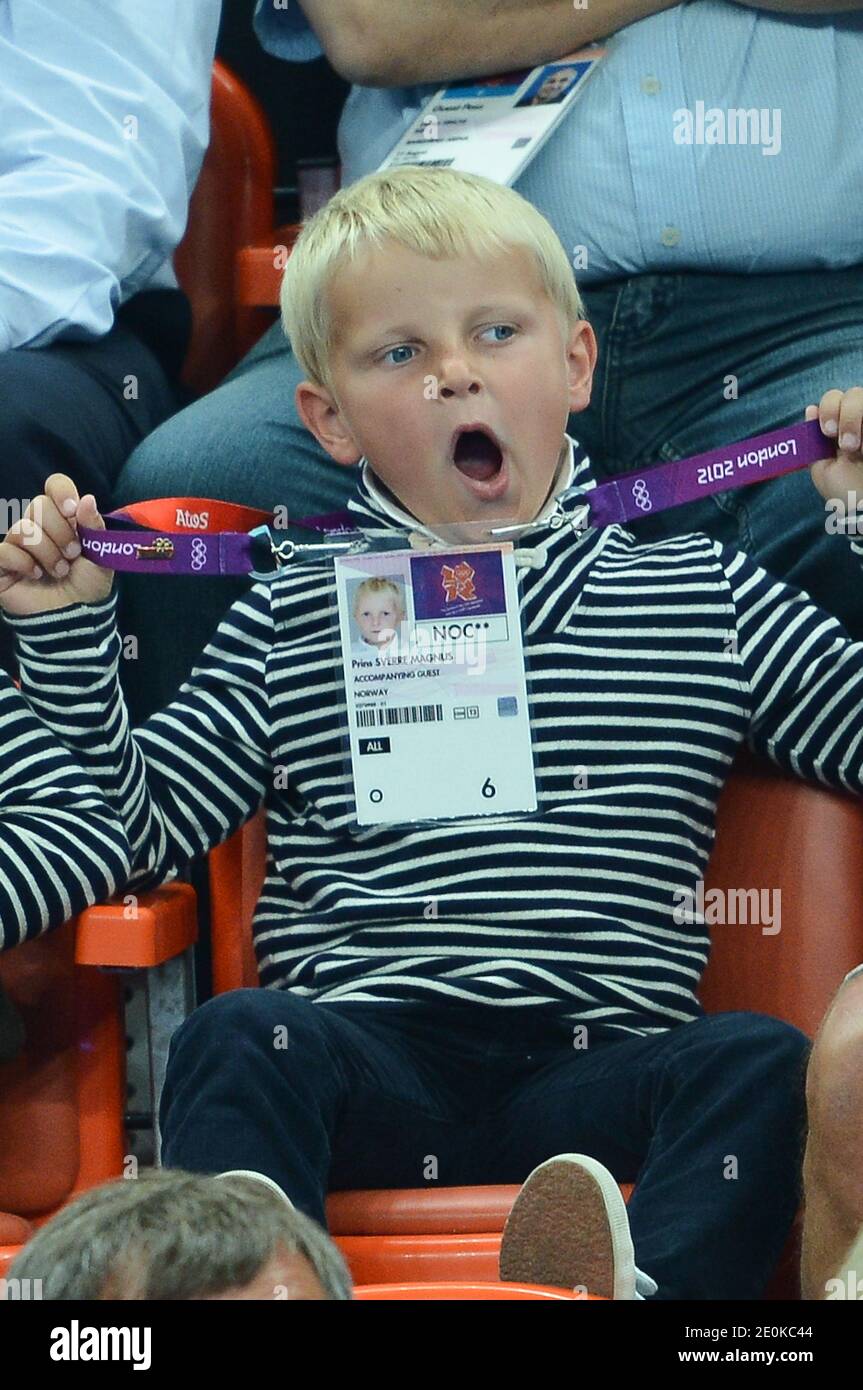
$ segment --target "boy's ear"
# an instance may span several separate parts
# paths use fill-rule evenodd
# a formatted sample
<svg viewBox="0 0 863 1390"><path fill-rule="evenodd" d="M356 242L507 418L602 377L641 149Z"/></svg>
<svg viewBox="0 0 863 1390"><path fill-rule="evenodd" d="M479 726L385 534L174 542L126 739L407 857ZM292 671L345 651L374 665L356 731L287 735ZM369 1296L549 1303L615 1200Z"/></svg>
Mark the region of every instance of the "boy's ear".
<svg viewBox="0 0 863 1390"><path fill-rule="evenodd" d="M362 456L362 451L357 445L331 393L325 388L308 381L298 383L295 394L296 408L301 420L325 450L336 462L346 466L355 465Z"/></svg>
<svg viewBox="0 0 863 1390"><path fill-rule="evenodd" d="M569 404L570 412L574 413L584 410L590 402L592 383L598 352L596 337L591 325L585 320L580 320L570 329L567 345L567 358L570 400Z"/></svg>

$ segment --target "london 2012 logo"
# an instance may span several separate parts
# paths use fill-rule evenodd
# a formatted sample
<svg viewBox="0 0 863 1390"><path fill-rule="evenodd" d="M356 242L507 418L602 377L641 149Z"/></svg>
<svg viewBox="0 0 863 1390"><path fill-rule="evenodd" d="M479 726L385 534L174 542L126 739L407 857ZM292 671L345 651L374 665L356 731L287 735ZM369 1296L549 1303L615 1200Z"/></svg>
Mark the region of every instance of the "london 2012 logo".
<svg viewBox="0 0 863 1390"><path fill-rule="evenodd" d="M415 620L420 622L442 618L486 616L493 614L506 614L506 600L502 552L496 548L468 552L458 551L437 555L428 553L412 556L410 560L410 574Z"/></svg>
<svg viewBox="0 0 863 1390"><path fill-rule="evenodd" d="M472 600L477 598L474 582L476 571L467 561L462 561L454 566L442 565L441 570L441 582L448 603L458 600Z"/></svg>

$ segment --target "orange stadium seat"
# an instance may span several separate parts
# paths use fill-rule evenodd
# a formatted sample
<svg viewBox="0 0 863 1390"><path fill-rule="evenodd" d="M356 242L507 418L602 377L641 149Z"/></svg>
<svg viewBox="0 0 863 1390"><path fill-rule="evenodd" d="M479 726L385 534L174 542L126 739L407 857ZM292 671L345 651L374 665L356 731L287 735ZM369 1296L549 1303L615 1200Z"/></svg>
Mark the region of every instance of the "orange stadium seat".
<svg viewBox="0 0 863 1390"><path fill-rule="evenodd" d="M192 334L183 372L185 384L198 394L214 388L273 321L284 257L295 236L297 227L274 230L273 187L276 169L274 140L263 110L246 86L218 60L213 69L210 142L191 202L187 230L174 258L178 278L192 305Z"/></svg>
<svg viewBox="0 0 863 1390"><path fill-rule="evenodd" d="M189 884L174 882L134 900L120 897L90 910L51 933L0 955L0 982L25 1023L25 1046L20 1057L0 1065L0 1278L32 1229L43 1224L77 1194L123 1173L127 1147L124 1128L126 1054L122 991L123 975L134 969L147 971L148 1016L152 1018L151 1041L155 1039L152 1104L159 1075L164 1072L167 1039L157 1023L164 1004L189 997L190 953L197 934L196 894Z"/></svg>

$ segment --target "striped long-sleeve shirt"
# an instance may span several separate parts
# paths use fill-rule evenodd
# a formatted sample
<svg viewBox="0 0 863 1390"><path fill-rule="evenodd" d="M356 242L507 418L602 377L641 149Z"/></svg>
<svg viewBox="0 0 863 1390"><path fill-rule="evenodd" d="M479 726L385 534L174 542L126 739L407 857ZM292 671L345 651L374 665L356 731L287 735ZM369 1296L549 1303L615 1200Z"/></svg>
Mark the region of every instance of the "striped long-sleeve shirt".
<svg viewBox="0 0 863 1390"><path fill-rule="evenodd" d="M268 872L254 921L261 982L315 1000L464 1000L515 1010L544 1006L595 1031L655 1033L701 1013L695 994L710 945L703 922L674 920L681 893L695 893L711 852L717 797L742 741L789 771L834 787L863 793L863 648L800 591L774 580L744 554L700 534L644 545L620 525L578 532L546 523L547 509L516 556L539 806L538 813L357 829L344 753L345 698L335 665L334 583L331 568L285 570L273 584L257 583L232 607L174 702L131 734L117 676L119 649L113 599L14 621L24 688L35 710L73 748L125 824L134 856L133 888L169 880L191 857L223 840L267 802ZM362 530L391 534L406 517L365 474L352 506ZM575 486L595 487L585 457L576 455Z"/></svg>
<svg viewBox="0 0 863 1390"><path fill-rule="evenodd" d="M0 673L0 951L62 924L84 908L111 895L128 877L131 862L128 842L118 816L111 812L91 779L36 716L5 673Z"/></svg>

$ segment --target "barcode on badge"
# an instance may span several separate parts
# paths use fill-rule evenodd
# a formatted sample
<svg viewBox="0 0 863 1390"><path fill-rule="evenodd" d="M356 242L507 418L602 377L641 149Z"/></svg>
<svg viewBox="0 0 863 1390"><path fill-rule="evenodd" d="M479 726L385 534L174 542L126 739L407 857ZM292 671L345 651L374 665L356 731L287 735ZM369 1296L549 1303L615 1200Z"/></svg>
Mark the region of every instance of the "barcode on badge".
<svg viewBox="0 0 863 1390"><path fill-rule="evenodd" d="M450 158L449 159L423 160L422 163L423 167L450 167L454 162L454 158Z"/></svg>
<svg viewBox="0 0 863 1390"><path fill-rule="evenodd" d="M441 704L412 706L388 708L362 708L357 710L357 728L365 728L442 721L444 717L444 710Z"/></svg>

